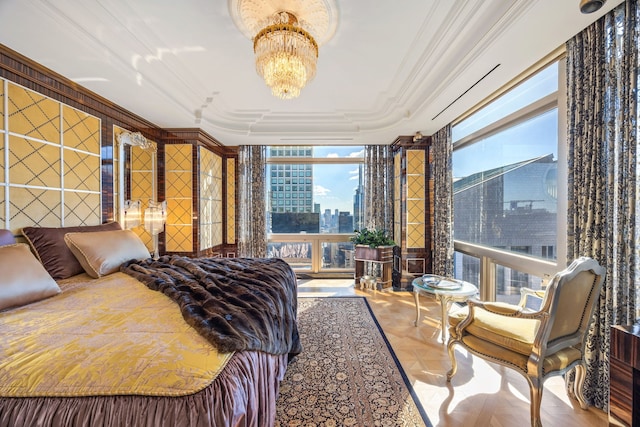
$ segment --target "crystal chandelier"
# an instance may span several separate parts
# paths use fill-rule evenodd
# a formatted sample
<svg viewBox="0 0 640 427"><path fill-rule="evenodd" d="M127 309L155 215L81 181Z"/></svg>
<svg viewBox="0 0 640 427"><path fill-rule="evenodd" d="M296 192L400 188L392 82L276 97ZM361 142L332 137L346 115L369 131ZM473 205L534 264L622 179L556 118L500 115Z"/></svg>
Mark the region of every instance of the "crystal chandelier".
<svg viewBox="0 0 640 427"><path fill-rule="evenodd" d="M318 54L318 45L312 36L298 24L298 19L290 12L279 12L273 16L268 25L258 32L254 38L254 51L256 59L256 70L270 88L273 95L282 99L290 99L298 97L302 88L315 77Z"/></svg>

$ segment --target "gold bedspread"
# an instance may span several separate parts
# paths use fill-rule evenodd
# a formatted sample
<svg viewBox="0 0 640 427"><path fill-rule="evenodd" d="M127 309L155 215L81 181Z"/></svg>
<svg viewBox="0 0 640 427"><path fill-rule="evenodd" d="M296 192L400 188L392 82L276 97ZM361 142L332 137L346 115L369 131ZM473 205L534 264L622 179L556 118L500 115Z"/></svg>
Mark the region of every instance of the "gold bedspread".
<svg viewBox="0 0 640 427"><path fill-rule="evenodd" d="M0 396L13 397L125 395L182 396L197 392L209 385L226 364L233 353L221 354L184 321L177 304L161 293L149 290L146 286L129 276L119 272L95 280L84 274L59 283L63 293L46 300L0 313Z"/></svg>

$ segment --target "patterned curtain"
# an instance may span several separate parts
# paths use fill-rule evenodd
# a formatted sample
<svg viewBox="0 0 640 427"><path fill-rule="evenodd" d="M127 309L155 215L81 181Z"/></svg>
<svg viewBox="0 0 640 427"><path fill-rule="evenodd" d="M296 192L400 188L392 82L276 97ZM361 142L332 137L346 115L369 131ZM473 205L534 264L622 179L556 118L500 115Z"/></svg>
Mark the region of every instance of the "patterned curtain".
<svg viewBox="0 0 640 427"><path fill-rule="evenodd" d="M639 282L640 240L637 214L640 210L638 204L637 136L639 12L636 0L625 2L572 39L567 44L568 146L568 227L567 252L570 260L585 254L595 259L607 270L604 286L594 315L595 320L589 335L586 354L587 370L584 392L588 403L607 411L609 390L609 326L613 324L630 324L635 323L636 287ZM567 376L569 387L574 378Z"/></svg>
<svg viewBox="0 0 640 427"><path fill-rule="evenodd" d="M370 145L365 147L365 161L363 171L363 191L365 196L364 205L364 223L366 228L373 229L377 228L384 229L391 233L393 229L393 158L390 146L380 145Z"/></svg>
<svg viewBox="0 0 640 427"><path fill-rule="evenodd" d="M238 188L239 198L239 225L238 252L240 257L265 257L267 253L267 238L265 222L266 213L265 202L265 176L266 146L239 146L239 184Z"/></svg>
<svg viewBox="0 0 640 427"><path fill-rule="evenodd" d="M393 235L393 187L393 159L391 147L380 145L370 145L365 147L363 175L364 209L364 227L370 229L385 229L389 235ZM375 276L382 276L381 264L365 262L365 274Z"/></svg>
<svg viewBox="0 0 640 427"><path fill-rule="evenodd" d="M434 239L433 266L434 274L451 277L453 276L454 243L453 238L453 199L452 176L452 145L451 126L448 125L433 135L431 148L433 157L434 197L434 226L433 235Z"/></svg>

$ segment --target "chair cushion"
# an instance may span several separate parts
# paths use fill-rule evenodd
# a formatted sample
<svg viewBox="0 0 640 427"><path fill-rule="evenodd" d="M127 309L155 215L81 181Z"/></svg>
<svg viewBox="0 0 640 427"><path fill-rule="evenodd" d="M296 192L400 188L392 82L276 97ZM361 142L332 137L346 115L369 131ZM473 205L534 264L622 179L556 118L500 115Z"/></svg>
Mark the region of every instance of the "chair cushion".
<svg viewBox="0 0 640 427"><path fill-rule="evenodd" d="M529 357L495 344L490 343L483 339L471 335L467 335L461 340L468 349L489 359L504 365L510 365L518 369L524 373L527 373L527 365ZM572 347L568 347L546 357L543 363L543 375L547 375L553 372L562 371L582 358L581 351Z"/></svg>
<svg viewBox="0 0 640 427"><path fill-rule="evenodd" d="M464 330L465 335L472 335L499 346L503 349L507 349L528 357L531 352L534 340L540 324L539 320L525 319L499 315L487 311L481 308L476 307L474 310L475 315L473 320ZM451 335L455 337L455 326L467 317L468 309L453 313L449 316L450 330Z"/></svg>

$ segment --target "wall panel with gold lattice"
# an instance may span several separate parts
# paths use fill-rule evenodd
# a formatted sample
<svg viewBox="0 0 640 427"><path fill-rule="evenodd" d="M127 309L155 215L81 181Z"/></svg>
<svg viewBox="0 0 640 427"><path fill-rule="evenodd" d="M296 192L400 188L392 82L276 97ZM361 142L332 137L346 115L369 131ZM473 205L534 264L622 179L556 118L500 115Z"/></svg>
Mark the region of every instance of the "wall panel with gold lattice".
<svg viewBox="0 0 640 427"><path fill-rule="evenodd" d="M409 289L414 278L425 273L431 272L431 231L430 194L428 190L429 174L428 154L430 142L430 138L423 138L419 141L414 141L412 137L400 137L392 144L394 155L394 238L398 246L394 253L394 261L393 280L394 288L401 289Z"/></svg>
<svg viewBox="0 0 640 427"><path fill-rule="evenodd" d="M1 93L0 158L0 226L11 230L17 235L22 227L35 225L55 227L99 224L101 220L101 121L97 118L33 91L0 78Z"/></svg>
<svg viewBox="0 0 640 427"><path fill-rule="evenodd" d="M193 165L191 144L167 144L165 148L165 198L167 202L167 222L165 228L166 252L193 252L193 225L192 220L193 216L192 207L193 203L192 194L193 188L192 183Z"/></svg>
<svg viewBox="0 0 640 427"><path fill-rule="evenodd" d="M425 240L425 200L426 196L425 155L425 150L407 150L407 186L406 206L407 248L423 248Z"/></svg>
<svg viewBox="0 0 640 427"><path fill-rule="evenodd" d="M130 165L129 196L131 200L141 200L141 211L144 215L145 209L148 209L150 201L157 201L154 168L156 163L155 158L156 152L152 150L144 149L138 146L130 146ZM144 221L142 221L141 225L134 230L149 249L152 250L154 246L152 235L143 227Z"/></svg>
<svg viewBox="0 0 640 427"><path fill-rule="evenodd" d="M236 162L235 158L228 158L227 161L226 175L227 195L227 201L226 205L227 213L227 225L226 227L227 233L226 244L236 244L236 205L235 201L236 187Z"/></svg>
<svg viewBox="0 0 640 427"><path fill-rule="evenodd" d="M204 251L211 248L222 244L222 231L223 219L222 215L223 183L223 158L204 147L198 147L199 151L200 165L200 178L199 182L200 188L199 221L199 235L200 251Z"/></svg>

